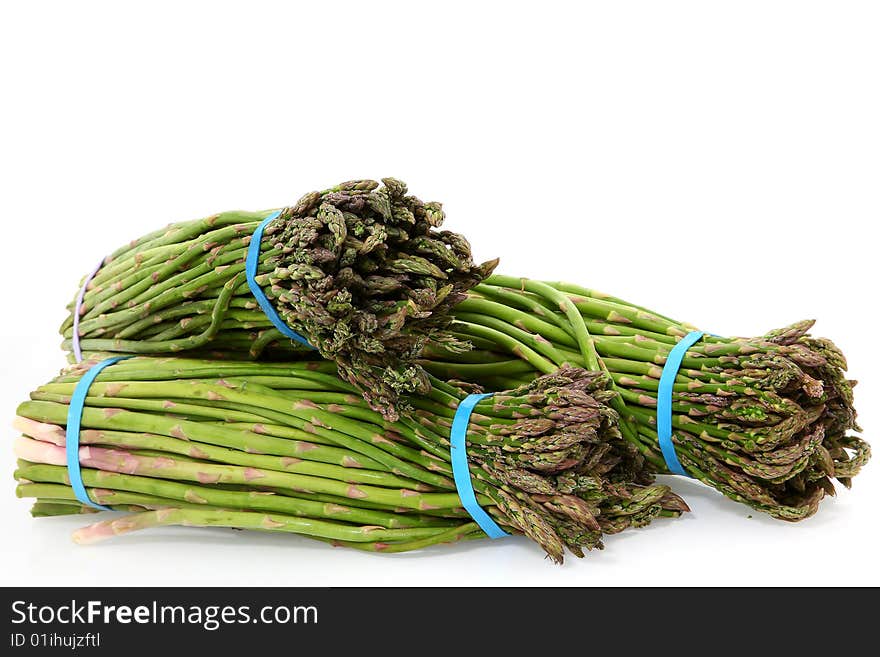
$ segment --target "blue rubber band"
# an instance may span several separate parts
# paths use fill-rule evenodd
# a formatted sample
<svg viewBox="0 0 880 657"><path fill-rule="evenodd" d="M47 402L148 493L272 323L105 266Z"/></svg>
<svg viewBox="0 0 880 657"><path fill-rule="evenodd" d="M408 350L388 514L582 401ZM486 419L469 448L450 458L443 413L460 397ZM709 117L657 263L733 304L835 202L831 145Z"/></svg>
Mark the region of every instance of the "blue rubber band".
<svg viewBox="0 0 880 657"><path fill-rule="evenodd" d="M656 420L658 442L668 470L674 474L689 476L682 466L677 456L674 444L672 440L672 404L673 386L683 359L688 349L703 337L704 333L700 331L692 331L680 340L673 348L668 355L660 378L657 401Z"/></svg>
<svg viewBox="0 0 880 657"><path fill-rule="evenodd" d="M451 459L454 481L463 506L473 519L490 538L496 539L508 536L507 532L500 528L478 502L473 488L468 465L466 446L466 435L470 416L475 406L481 399L491 396L491 394L471 394L459 403L453 420L450 437L451 449Z"/></svg>
<svg viewBox="0 0 880 657"><path fill-rule="evenodd" d="M92 367L78 382L70 399L67 418L66 435L66 450L67 466L70 483L77 499L84 504L100 510L113 510L93 502L89 497L82 480L79 456L79 439L82 414L85 400L91 385L101 371L107 367L119 361L133 357L131 356L116 356L108 359Z"/></svg>
<svg viewBox="0 0 880 657"><path fill-rule="evenodd" d="M256 299L261 309L275 327L287 337L309 348L314 349L305 338L293 330L282 320L256 280L263 232L268 223L280 216L281 210L275 212L262 221L252 235L246 258L245 269L248 285L252 294Z"/></svg>

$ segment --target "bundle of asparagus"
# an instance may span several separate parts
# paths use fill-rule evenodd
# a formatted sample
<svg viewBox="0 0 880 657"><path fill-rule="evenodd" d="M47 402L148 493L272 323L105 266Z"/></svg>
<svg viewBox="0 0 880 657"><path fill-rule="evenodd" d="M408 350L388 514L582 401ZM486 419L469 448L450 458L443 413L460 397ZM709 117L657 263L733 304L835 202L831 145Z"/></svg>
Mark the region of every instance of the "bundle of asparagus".
<svg viewBox="0 0 880 657"><path fill-rule="evenodd" d="M301 333L389 421L397 420L400 409L418 411L426 401L406 394L437 395L427 374L507 391L571 365L606 374L615 394L603 400L617 412L622 439L641 454L651 472L665 472L668 466L659 449L656 420L659 379L671 350L693 327L637 306L581 287L490 274L498 261L475 265L463 237L433 230L444 218L439 206L408 197L403 183L385 178L385 188L372 181L357 181L308 195L269 225L260 256L258 283L286 324ZM834 479L846 486L870 456L869 445L849 432L858 428L843 354L829 341L808 336L812 322L803 322L756 338L724 338L708 335L688 350L675 379L672 416L674 450L686 472L736 500L788 521L814 514L824 496L835 494ZM81 346L88 352L209 354L214 358L254 358L263 355L292 362L315 353L283 337L259 307L245 279L244 260L251 236L268 213L237 212L174 226L136 241L113 254L86 287L83 305L76 305L62 328L67 349L73 347L75 322ZM429 421L423 413L417 417L423 428Z"/></svg>
<svg viewBox="0 0 880 657"><path fill-rule="evenodd" d="M688 350L674 382L672 405L673 442L680 461L687 473L739 501L784 520L799 520L815 513L824 495L835 495L834 479L847 486L871 456L868 444L847 431L857 430L851 382L845 378L846 359L830 340L808 336L813 321L806 321L753 338L725 338L708 335ZM608 373L618 394L608 402L619 413L621 434L639 449L657 473L667 469L658 445L656 415L659 380L669 352L693 327L616 298L574 285L495 275L473 289L468 298L455 308L454 335L475 345L476 349L464 354L439 344L429 345L423 355L422 366L437 376L510 387L569 364Z"/></svg>
<svg viewBox="0 0 880 657"><path fill-rule="evenodd" d="M404 183L387 177L383 185L369 180L346 182L324 191L309 193L267 225L262 242L256 279L282 320L323 356L336 362L341 376L358 387L372 406L394 420L399 393L428 390L429 385L423 371L412 363L428 336L442 342L450 307L464 298L463 293L491 272L497 261L474 265L467 240L456 234L437 230L445 218L441 206L409 196ZM231 352L256 357L273 346L308 353L308 347L286 339L259 308L246 280L245 261L252 234L271 213L236 211L172 225L136 240L112 253L87 283L80 303L71 303L70 314L61 328L64 349L75 352L74 329L83 352L114 352L154 354L210 352L214 355Z"/></svg>
<svg viewBox="0 0 880 657"><path fill-rule="evenodd" d="M433 379L425 395L411 398L412 408L393 423L369 408L355 386L341 380L330 362L284 363L136 357L105 368L89 389L83 408L79 458L90 501L134 514L97 523L76 532L75 539L83 543L158 525L218 526L294 533L364 550L394 552L485 536L464 510L451 475L449 434L452 418L467 390ZM657 516L677 516L688 507L665 486L654 484L640 452L619 435L607 374L567 367L477 403L465 433L471 479L480 504L507 532L524 534L538 543L555 562L562 562L564 547L581 557L584 549L602 547L601 536L648 523ZM36 389L17 411L18 496L36 498L34 516L94 511L76 499L65 463L67 409L76 385L95 360L70 367L50 383Z"/></svg>

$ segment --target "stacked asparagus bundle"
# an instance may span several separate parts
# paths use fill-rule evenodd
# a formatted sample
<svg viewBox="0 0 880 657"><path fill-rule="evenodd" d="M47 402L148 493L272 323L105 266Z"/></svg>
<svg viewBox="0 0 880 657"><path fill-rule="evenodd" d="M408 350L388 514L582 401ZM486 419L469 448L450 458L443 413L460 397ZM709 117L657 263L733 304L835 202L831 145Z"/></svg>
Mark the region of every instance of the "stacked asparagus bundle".
<svg viewBox="0 0 880 657"><path fill-rule="evenodd" d="M116 363L102 371L90 388L83 409L79 457L90 500L133 515L99 522L76 533L75 540L85 543L144 528L170 524L231 527L295 533L364 550L396 552L485 535L462 508L451 474L449 435L452 417L465 392L435 379L425 395L411 398L412 408L393 423L369 408L356 388L340 379L332 362L281 363L138 357ZM564 546L580 557L585 549L600 547L602 535L645 524L658 516L676 516L688 507L665 486L653 484L639 451L620 437L606 374L568 367L477 403L466 433L471 478L480 504L507 532L522 533L539 543L554 561L562 561ZM73 388L94 361L72 366L19 407L16 426L23 435L17 440L19 496L36 498L35 516L92 511L75 499L65 464L65 424Z"/></svg>
<svg viewBox="0 0 880 657"><path fill-rule="evenodd" d="M498 261L475 265L464 237L436 229L444 219L440 206L410 197L401 182L385 178L384 184L360 180L308 195L279 214L234 212L173 226L135 241L104 260L62 328L67 350L81 346L93 362L112 353L182 354L192 358L136 358L105 369L88 397L80 455L92 500L137 514L95 525L77 534L82 542L157 524L219 525L299 533L363 549L396 551L485 535L464 509L451 478L449 431L456 407L471 386L507 391L479 403L468 427L469 467L480 501L503 528L530 536L557 562L566 547L576 554L601 545L600 536L687 510L682 501L652 479L668 469L658 443L657 410L661 373L675 345L694 328L636 305L580 287L491 274ZM672 442L686 472L732 498L782 519L797 520L813 514L838 481L847 486L871 455L867 443L848 432L858 429L844 357L830 341L809 337L810 321L753 338L706 337L688 349L672 387ZM87 363L35 391L19 411L19 495L37 498L34 515L86 512L67 485L63 453L66 404ZM289 340L260 308L252 284L264 292L285 325L300 333L308 345ZM245 255L266 221L255 282L246 279Z"/></svg>
<svg viewBox="0 0 880 657"><path fill-rule="evenodd" d="M383 186L368 180L346 182L324 191L307 194L268 225L262 243L256 279L284 322L308 341L323 357L335 361L343 378L358 386L372 406L394 420L399 393L428 390L425 372L411 364L429 336L442 343L449 309L463 298L463 293L491 272L497 261L474 265L467 240L451 232L436 230L445 218L440 205L408 196L405 184L387 177ZM78 335L84 353L103 351L143 354L194 353L234 353L255 357L274 347L307 353L309 348L287 340L259 308L246 280L245 261L252 234L270 212L226 212L201 220L175 224L134 241L111 254L87 285L81 306L70 304L71 313L61 328L66 350L73 351L74 312L79 311Z"/></svg>
<svg viewBox="0 0 880 657"><path fill-rule="evenodd" d="M814 513L824 496L835 494L834 479L846 486L871 455L867 442L847 432L858 429L852 394L853 381L845 379L846 361L832 342L807 335L814 322L802 322L755 338L724 338L707 335L687 351L673 387L673 439L678 458L689 474L738 501L785 520L798 520ZM666 469L657 441L656 408L660 374L672 347L694 328L624 301L570 284L552 283L495 275L474 288L467 299L455 308L454 335L475 345L475 350L463 354L436 344L426 348L422 365L437 376L473 381L497 387L509 387L569 364L608 372L619 395L609 401L620 415L620 428L625 438L637 447L658 473Z"/></svg>

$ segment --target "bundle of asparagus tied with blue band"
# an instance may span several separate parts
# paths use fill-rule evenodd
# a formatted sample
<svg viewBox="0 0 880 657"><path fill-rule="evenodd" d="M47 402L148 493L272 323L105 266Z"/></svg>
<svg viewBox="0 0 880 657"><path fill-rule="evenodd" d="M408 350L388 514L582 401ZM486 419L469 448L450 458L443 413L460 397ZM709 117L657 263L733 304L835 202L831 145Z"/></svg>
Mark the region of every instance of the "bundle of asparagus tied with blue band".
<svg viewBox="0 0 880 657"><path fill-rule="evenodd" d="M134 514L104 520L76 532L75 539L85 544L130 531L163 525L217 526L294 533L364 550L394 552L485 536L462 506L451 474L449 437L452 419L467 391L431 378L427 393L410 398L410 407L394 423L368 407L356 387L341 380L331 362L284 363L137 357L106 366L87 390L81 417L82 433L70 437L66 425L74 392L96 360L71 366L53 381L36 389L17 411L18 495L36 498L34 516L93 512L93 503ZM581 557L584 550L602 546L602 536L688 510L684 502L665 486L653 483L640 452L620 437L606 374L566 367L477 403L466 431L469 475L479 503L506 532L524 534L537 542L555 562L562 561L564 548ZM78 438L80 446L76 454L88 499L76 499L64 447Z"/></svg>
<svg viewBox="0 0 880 657"><path fill-rule="evenodd" d="M368 180L352 181L303 196L295 205L277 212L224 212L201 220L178 223L135 240L109 255L86 282L62 327L65 348L75 357L80 351L149 354L206 353L215 357L229 353L253 358L280 348L308 357L310 349L338 364L340 375L358 387L373 407L394 420L399 394L427 390L429 385L422 369L412 364L427 338L454 345L443 330L450 320L448 310L464 297L463 293L490 273L498 261L475 265L466 239L454 233L438 230L445 216L439 203L425 203L410 195L402 182L387 177L382 184ZM285 325L301 336L300 342L288 339L259 307L246 277L246 258L255 230L272 215L258 248L255 281Z"/></svg>
<svg viewBox="0 0 880 657"><path fill-rule="evenodd" d="M845 379L846 358L830 340L809 336L813 321L805 321L753 338L727 338L705 334L686 350L681 368L674 375L671 400L672 444L683 471L734 499L781 519L798 520L814 514L825 495L835 495L834 479L847 486L870 457L870 445L849 431L859 431L853 401L853 381ZM670 468L658 445L658 392L669 355L695 328L634 304L575 285L495 275L476 287L453 311L456 319L450 330L458 339L471 342L476 348L466 353L445 349L442 344L429 345L420 361L432 374L496 386L513 386L568 364L607 372L618 395L609 401L619 414L621 433L638 448L657 473Z"/></svg>
<svg viewBox="0 0 880 657"><path fill-rule="evenodd" d="M668 416L657 407L663 372L672 351L694 328L631 303L573 285L491 274L496 262L473 266L467 242L461 236L433 230L443 217L439 207L406 196L403 184L387 178L383 188L370 181L348 183L308 196L268 225L258 280L283 319L338 365L341 376L358 386L372 406L392 420L406 404L399 395L428 390L427 370L440 378L477 383L489 390L508 390L568 365L606 373L616 394L611 400L623 438L641 453L652 472L684 472L757 509L790 521L814 514L822 498L835 492L834 480L847 486L871 456L868 444L850 431L859 431L844 356L830 341L808 336L809 321L753 338L724 338L705 334L682 355L682 368L674 370ZM316 357L301 344L283 337L261 311L242 278L245 248L256 225L270 213L231 213L150 235L114 253L86 287L83 301L64 324L65 346L122 353L208 352L212 357L290 359ZM667 446L674 451L672 463L662 445L658 421L672 424ZM220 235L214 230L217 221L232 223Z"/></svg>

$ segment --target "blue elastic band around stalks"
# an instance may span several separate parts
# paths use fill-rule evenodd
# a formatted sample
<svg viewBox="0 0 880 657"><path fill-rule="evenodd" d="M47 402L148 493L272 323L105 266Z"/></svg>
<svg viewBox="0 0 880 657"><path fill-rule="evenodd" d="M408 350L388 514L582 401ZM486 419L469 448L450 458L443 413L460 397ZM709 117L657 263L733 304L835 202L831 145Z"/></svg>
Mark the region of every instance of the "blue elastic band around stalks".
<svg viewBox="0 0 880 657"><path fill-rule="evenodd" d="M658 442L669 471L674 474L689 476L682 466L677 456L674 444L672 440L672 399L674 383L684 357L688 349L703 337L704 333L700 331L692 331L680 340L673 348L668 355L660 378L657 401L656 420Z"/></svg>
<svg viewBox="0 0 880 657"><path fill-rule="evenodd" d="M77 499L84 504L100 510L113 510L93 502L89 497L82 480L79 456L79 439L84 403L91 385L101 371L107 367L119 361L131 358L131 356L120 356L107 359L92 367L78 382L70 399L67 418L66 437L66 452L67 466L70 483Z"/></svg>
<svg viewBox="0 0 880 657"><path fill-rule="evenodd" d="M280 216L280 210L273 213L262 221L252 235L245 262L245 271L248 285L252 294L256 299L263 312L277 329L287 337L307 347L314 349L305 338L293 330L282 320L256 280L262 238L265 227L273 220Z"/></svg>
<svg viewBox="0 0 880 657"><path fill-rule="evenodd" d="M508 536L479 504L474 491L468 466L468 461L466 447L466 436L471 414L475 406L481 399L491 396L491 394L471 394L459 404L453 419L450 437L451 447L451 458L454 481L463 506L473 519L490 538L496 539Z"/></svg>

